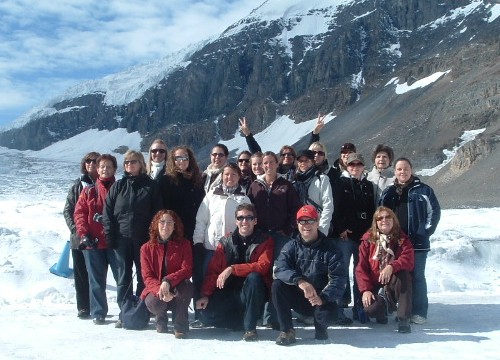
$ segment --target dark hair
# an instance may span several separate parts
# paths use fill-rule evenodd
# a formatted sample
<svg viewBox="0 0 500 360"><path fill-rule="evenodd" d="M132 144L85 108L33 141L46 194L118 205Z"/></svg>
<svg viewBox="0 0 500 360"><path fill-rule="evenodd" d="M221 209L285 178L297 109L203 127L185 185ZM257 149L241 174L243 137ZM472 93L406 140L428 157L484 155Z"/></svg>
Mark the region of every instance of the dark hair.
<svg viewBox="0 0 500 360"><path fill-rule="evenodd" d="M245 210L251 212L252 212L253 216L256 217L257 217L256 209L254 205L250 203L243 203L239 205L238 205L235 211L235 217L236 217L238 212L241 211Z"/></svg>
<svg viewBox="0 0 500 360"><path fill-rule="evenodd" d="M194 154L192 150L187 146L181 145L175 147L169 151L167 158L166 165L165 173L177 186L179 181L177 174L178 174L176 165L175 164L175 153L177 150L181 150L185 151L188 155L189 159L189 163L188 167L185 172L187 176L191 179L195 187L202 187L202 178L200 170Z"/></svg>
<svg viewBox="0 0 500 360"><path fill-rule="evenodd" d="M389 166L393 165L392 164L392 160L394 159L394 152L392 148L386 145L382 144L378 144L375 148L372 154L372 162L375 163L375 159L378 153L383 152L384 152L388 155L389 159Z"/></svg>
<svg viewBox="0 0 500 360"><path fill-rule="evenodd" d="M212 148L212 149L217 147L222 148L225 155L227 157L229 153L229 151L226 145L219 143L215 144Z"/></svg>
<svg viewBox="0 0 500 360"><path fill-rule="evenodd" d="M172 239L175 241L184 238L184 227L181 218L177 214L177 213L172 210L166 210L164 209L157 212L153 218L150 224L149 229L149 239L148 243L152 246L158 244L160 237L159 233L158 226L160 220L163 215L167 214L171 216L174 222L174 229L172 235Z"/></svg>
<svg viewBox="0 0 500 360"><path fill-rule="evenodd" d="M382 212L387 212L391 217L393 221L393 226L390 233L388 236L391 242L398 241L400 240L401 234L400 224L396 215L390 208L381 206L376 209L372 219L372 223L369 231L370 233L370 237L369 241L375 243L378 239L379 235L379 231L377 225L377 219Z"/></svg>
<svg viewBox="0 0 500 360"><path fill-rule="evenodd" d="M86 160L91 159L98 159L96 158L100 156L100 153L96 152L89 152L82 158L81 163L81 173L83 174L87 174L86 165Z"/></svg>
<svg viewBox="0 0 500 360"><path fill-rule="evenodd" d="M393 163L395 164L400 161L404 161L408 163L409 164L411 169L413 169L413 166L410 160L404 157L400 157Z"/></svg>
<svg viewBox="0 0 500 360"><path fill-rule="evenodd" d="M293 147L289 145L285 145L281 147L280 152L280 156L281 156L284 150L290 150L290 151L295 159L296 157L296 153Z"/></svg>
<svg viewBox="0 0 500 360"><path fill-rule="evenodd" d="M233 163L226 163L222 168L222 169L221 173L223 174L225 169L228 168L232 169L232 170L236 171L240 178L242 177L242 175L241 170L237 164Z"/></svg>
<svg viewBox="0 0 500 360"><path fill-rule="evenodd" d="M238 155L238 160L240 157L240 156L244 154L250 156L248 157L252 157L252 155L249 151L245 150L241 151Z"/></svg>
<svg viewBox="0 0 500 360"><path fill-rule="evenodd" d="M116 170L118 166L117 164L117 160L115 156L108 154L102 154L97 158L96 163L98 166L101 161L110 161L112 164L114 169Z"/></svg>

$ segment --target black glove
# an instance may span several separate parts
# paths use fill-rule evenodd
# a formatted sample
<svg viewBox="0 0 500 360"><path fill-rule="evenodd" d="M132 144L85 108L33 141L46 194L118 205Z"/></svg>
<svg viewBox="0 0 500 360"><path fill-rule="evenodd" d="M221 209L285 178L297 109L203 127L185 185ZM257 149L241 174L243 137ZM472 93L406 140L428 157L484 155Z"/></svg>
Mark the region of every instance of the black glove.
<svg viewBox="0 0 500 360"><path fill-rule="evenodd" d="M85 250L90 247L91 247L91 242L92 244L91 238L87 235L86 235L81 238L80 243L78 247L79 250Z"/></svg>

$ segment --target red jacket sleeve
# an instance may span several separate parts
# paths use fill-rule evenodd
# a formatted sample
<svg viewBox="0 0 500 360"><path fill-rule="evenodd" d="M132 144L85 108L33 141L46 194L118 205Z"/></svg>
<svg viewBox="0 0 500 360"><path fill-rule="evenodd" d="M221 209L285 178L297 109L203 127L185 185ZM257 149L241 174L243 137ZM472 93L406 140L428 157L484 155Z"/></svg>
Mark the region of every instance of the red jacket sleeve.
<svg viewBox="0 0 500 360"><path fill-rule="evenodd" d="M396 254L396 258L390 263L393 267L393 272L396 273L403 270L412 271L414 267L414 249L408 236L401 231L401 243Z"/></svg>
<svg viewBox="0 0 500 360"><path fill-rule="evenodd" d="M215 251L213 256L208 265L207 271L203 281L203 284L201 290L201 295L208 297L212 295L216 288L216 282L219 275L227 266L227 262L225 256L224 247L220 242Z"/></svg>
<svg viewBox="0 0 500 360"><path fill-rule="evenodd" d="M159 256L163 257L163 248L158 246L151 246L149 242L148 242L141 246L140 254L141 260L141 272L145 287L141 295L143 299L148 295L146 294L152 293L156 296L158 293L161 283L161 264L159 272L158 269L159 265L157 259Z"/></svg>
<svg viewBox="0 0 500 360"><path fill-rule="evenodd" d="M273 255L274 243L273 239L269 237L269 238L257 247L252 255L252 261L248 263L232 265L233 269L233 275L240 277L245 277L252 272L256 272L260 274L264 277L268 275L271 268L271 264L273 260Z"/></svg>
<svg viewBox="0 0 500 360"><path fill-rule="evenodd" d="M78 236L81 238L86 235L90 234L89 222L88 220L89 212L87 192L85 189L81 192L76 204L74 212L73 217L75 223Z"/></svg>
<svg viewBox="0 0 500 360"><path fill-rule="evenodd" d="M373 275L375 275L372 270L370 260L371 244L366 237L366 233L362 239L361 243L359 247L359 260L355 270L355 274L358 287L361 294L366 291L370 290L371 292L377 286L378 282L378 273L376 276L377 279L374 283L373 279Z"/></svg>
<svg viewBox="0 0 500 360"><path fill-rule="evenodd" d="M183 239L177 243L175 247L170 243L167 249L167 273L166 277L172 287L174 287L184 280L191 278L192 274L193 264L192 251L190 241Z"/></svg>

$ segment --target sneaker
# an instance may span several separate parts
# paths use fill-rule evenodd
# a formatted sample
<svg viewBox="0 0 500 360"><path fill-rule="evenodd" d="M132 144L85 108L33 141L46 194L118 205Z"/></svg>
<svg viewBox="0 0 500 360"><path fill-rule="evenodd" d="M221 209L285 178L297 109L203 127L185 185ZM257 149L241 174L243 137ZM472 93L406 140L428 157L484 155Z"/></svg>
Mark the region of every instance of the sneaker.
<svg viewBox="0 0 500 360"><path fill-rule="evenodd" d="M97 316L93 319L93 323L96 325L104 325L105 323L105 317L103 316Z"/></svg>
<svg viewBox="0 0 500 360"><path fill-rule="evenodd" d="M286 346L296 342L295 334L295 330L293 328L285 332L281 332L276 340L276 344L279 345Z"/></svg>
<svg viewBox="0 0 500 360"><path fill-rule="evenodd" d="M175 331L174 332L174 337L177 339L184 339L186 338L186 334L185 332Z"/></svg>
<svg viewBox="0 0 500 360"><path fill-rule="evenodd" d="M421 325L426 323L426 318L422 316L418 315L413 315L411 318L411 322L415 324Z"/></svg>
<svg viewBox="0 0 500 360"><path fill-rule="evenodd" d="M243 336L243 340L250 342L259 340L258 339L258 336L256 330L249 330L251 331L246 331Z"/></svg>
<svg viewBox="0 0 500 360"><path fill-rule="evenodd" d="M298 315L296 319L297 322L300 323L311 326L314 325L314 317L312 316L306 316L299 314Z"/></svg>
<svg viewBox="0 0 500 360"><path fill-rule="evenodd" d="M117 322L115 324L115 328L122 328L123 326L122 322L121 320L117 320Z"/></svg>
<svg viewBox="0 0 500 360"><path fill-rule="evenodd" d="M319 327L319 326L315 328L315 339L318 340L326 340L328 339L328 335L327 328L325 327Z"/></svg>
<svg viewBox="0 0 500 360"><path fill-rule="evenodd" d="M88 319L90 318L90 314L89 310L81 309L79 311L78 309L77 317L81 319Z"/></svg>
<svg viewBox="0 0 500 360"><path fill-rule="evenodd" d="M401 333L411 333L411 327L407 319L399 319L398 326L398 332Z"/></svg>

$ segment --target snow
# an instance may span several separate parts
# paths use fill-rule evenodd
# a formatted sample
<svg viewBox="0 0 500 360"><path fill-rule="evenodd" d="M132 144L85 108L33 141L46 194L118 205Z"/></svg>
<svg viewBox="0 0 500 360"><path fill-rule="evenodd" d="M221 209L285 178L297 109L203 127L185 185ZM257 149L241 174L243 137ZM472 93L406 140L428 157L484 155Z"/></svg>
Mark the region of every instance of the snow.
<svg viewBox="0 0 500 360"><path fill-rule="evenodd" d="M407 82L403 84L398 84L399 79L395 78L392 79L385 85L396 84L395 91L397 95L403 94L412 90L425 87L437 81L442 77L452 71L447 69L447 71L434 73L424 78L418 80L409 86Z"/></svg>
<svg viewBox="0 0 500 360"><path fill-rule="evenodd" d="M486 20L490 23L496 20L500 15L500 4L496 4L492 6L491 11L491 16Z"/></svg>
<svg viewBox="0 0 500 360"><path fill-rule="evenodd" d="M473 140L480 134L486 130L486 128L479 129L466 131L459 137L462 141L456 146L452 150L444 149L443 152L446 158L442 163L435 167L430 169L423 169L415 173L418 175L427 176L431 176L435 174L442 168L451 162L456 153L458 149L462 147L469 142Z"/></svg>
<svg viewBox="0 0 500 360"><path fill-rule="evenodd" d="M287 348L275 345L276 331L259 328L260 341L254 344L241 341L242 334L221 329L192 329L187 340L175 340L172 334L157 334L153 322L145 331L131 331L113 328L118 314L115 283L109 274L107 291L110 308L106 325L97 327L90 321L77 319L73 280L54 276L47 271L58 259L69 234L62 213L67 192L72 182L79 174L79 162L84 153L93 150L107 153L124 145L139 149L140 138L137 133L129 134L123 129L108 132L93 130L40 151L20 151L0 148L0 280L3 289L0 295L0 321L3 331L0 340L0 359L132 359L236 359L270 358L277 359L333 359L337 353L351 359L366 357L418 359L422 358L447 359L455 355L463 359L498 359L500 300L500 227L497 220L500 216L500 208L462 209L445 209L435 234L431 237L432 247L427 263L427 271L430 306L427 325L413 325L411 334L398 334L392 317L387 325L355 323L349 327L330 326L328 341L315 341L313 327L297 325L298 344ZM291 144L299 137L310 132L316 119L297 125L287 117L281 117L278 122L256 136L263 149L278 150L277 138L288 138ZM245 148L243 138L237 134L236 138L226 143L232 150ZM462 138L472 138L475 133L467 132ZM330 113L326 120L331 122L334 118Z"/></svg>

